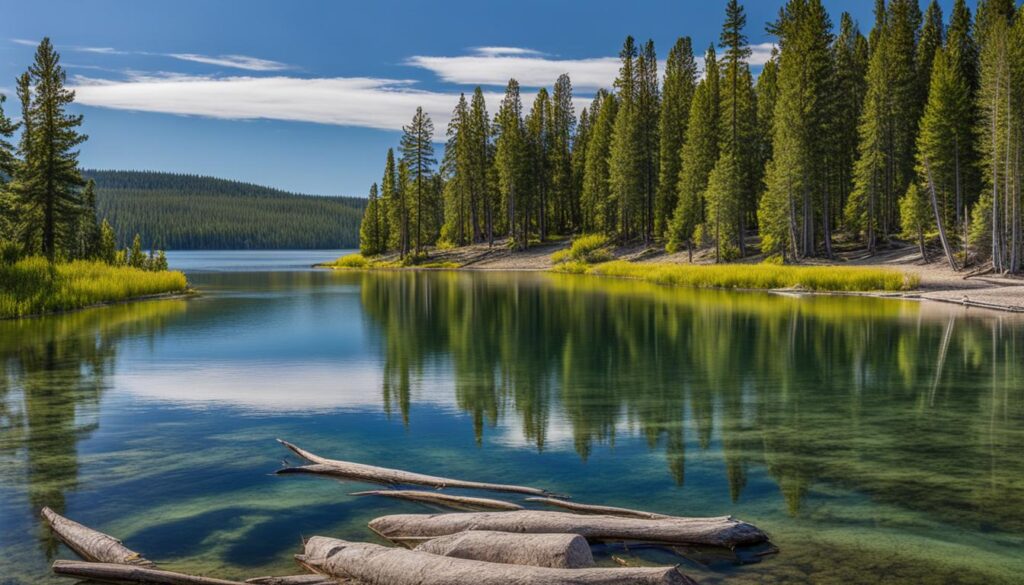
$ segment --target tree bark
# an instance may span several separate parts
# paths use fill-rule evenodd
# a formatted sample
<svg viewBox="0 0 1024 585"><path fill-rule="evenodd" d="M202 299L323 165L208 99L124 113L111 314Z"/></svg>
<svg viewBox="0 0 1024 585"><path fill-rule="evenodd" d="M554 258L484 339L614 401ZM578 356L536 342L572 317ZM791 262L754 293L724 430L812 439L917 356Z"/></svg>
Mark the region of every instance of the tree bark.
<svg viewBox="0 0 1024 585"><path fill-rule="evenodd" d="M930 165L926 156L924 161L929 189L931 202L941 241L948 262L951 268L955 271L959 270L954 254L947 238L942 217L938 205L935 187L930 170Z"/></svg>
<svg viewBox="0 0 1024 585"><path fill-rule="evenodd" d="M61 516L49 508L45 506L41 512L42 517L48 522L54 534L79 556L87 561L142 567L155 567L154 563L144 558L138 553L133 551L122 545L121 541Z"/></svg>
<svg viewBox="0 0 1024 585"><path fill-rule="evenodd" d="M492 499L460 496L455 496L431 491L413 490L374 490L370 491L355 492L348 495L359 496L381 496L440 505L454 509L474 511L491 509L496 510L520 510L524 508L517 504Z"/></svg>
<svg viewBox="0 0 1024 585"><path fill-rule="evenodd" d="M281 469L277 473L281 474L292 473L310 473L323 474L355 480L392 485L400 484L409 485L421 485L439 488L460 488L525 494L542 496L551 495L546 490L523 486L465 481L343 461L324 458L302 449L288 442L278 439L279 442L299 456L317 465Z"/></svg>
<svg viewBox="0 0 1024 585"><path fill-rule="evenodd" d="M655 513L616 507L597 505L591 505L579 503L553 498L530 497L525 501L539 503L569 510L575 513L651 519L656 519L669 518L669 516Z"/></svg>
<svg viewBox="0 0 1024 585"><path fill-rule="evenodd" d="M53 563L52 568L55 574L106 583L121 584L142 583L148 585L246 585L240 582L184 574L144 567L109 563L58 560Z"/></svg>
<svg viewBox="0 0 1024 585"><path fill-rule="evenodd" d="M422 540L469 530L488 530L523 533L575 533L593 541L634 541L733 547L760 543L767 540L765 533L752 525L728 517L706 518L681 518L675 517L649 520L602 515L582 515L560 512L526 510L513 512L487 512L440 514L436 515L418 514L392 515L378 518L370 522L369 527L378 534L395 542Z"/></svg>
<svg viewBox="0 0 1024 585"><path fill-rule="evenodd" d="M357 543L323 537L314 537L306 542L304 554L296 557L300 563L317 572L334 577L354 579L366 585L689 585L695 583L675 568L604 568L558 569L494 563L441 556L424 552L385 547L367 543Z"/></svg>
<svg viewBox="0 0 1024 585"><path fill-rule="evenodd" d="M488 531L467 531L430 540L418 545L415 550L448 557L507 564L566 569L575 569L591 567L595 565L590 546L584 537L573 534L524 534Z"/></svg>

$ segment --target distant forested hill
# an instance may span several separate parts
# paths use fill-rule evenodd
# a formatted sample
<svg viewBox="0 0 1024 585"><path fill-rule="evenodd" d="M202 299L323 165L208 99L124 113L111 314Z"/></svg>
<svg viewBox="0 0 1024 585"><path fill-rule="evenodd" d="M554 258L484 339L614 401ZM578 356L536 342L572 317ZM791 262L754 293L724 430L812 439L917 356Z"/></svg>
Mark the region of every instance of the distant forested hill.
<svg viewBox="0 0 1024 585"><path fill-rule="evenodd" d="M153 245L170 250L205 249L286 249L353 248L358 246L360 220L367 200L361 198L300 195L258 185L203 176L157 172L86 170L82 175L95 180L98 203L98 217L108 219L116 231L121 245L129 243L136 232L141 234L145 246Z"/></svg>

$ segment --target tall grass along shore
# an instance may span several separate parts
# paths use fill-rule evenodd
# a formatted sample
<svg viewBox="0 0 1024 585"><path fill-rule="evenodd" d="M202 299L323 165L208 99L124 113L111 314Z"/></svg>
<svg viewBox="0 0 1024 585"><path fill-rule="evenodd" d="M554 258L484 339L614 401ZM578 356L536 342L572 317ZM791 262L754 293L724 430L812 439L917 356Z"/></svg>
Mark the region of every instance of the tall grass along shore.
<svg viewBox="0 0 1024 585"><path fill-rule="evenodd" d="M187 282L183 273L175 271L149 271L128 266L113 266L100 261L78 260L66 263L51 263L41 257L32 257L8 264L0 263L0 318L14 318L76 309L108 302L115 302L154 295L187 292Z"/></svg>

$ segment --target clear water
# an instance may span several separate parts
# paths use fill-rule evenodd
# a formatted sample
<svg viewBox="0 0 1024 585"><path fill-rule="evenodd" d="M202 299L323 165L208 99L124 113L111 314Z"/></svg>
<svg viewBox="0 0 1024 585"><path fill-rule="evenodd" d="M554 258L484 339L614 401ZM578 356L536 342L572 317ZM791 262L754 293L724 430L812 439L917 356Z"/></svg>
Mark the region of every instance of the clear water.
<svg viewBox="0 0 1024 585"><path fill-rule="evenodd" d="M303 536L318 534L373 541L365 522L384 513L433 511L417 504L347 495L366 486L313 477L271 475L287 454L273 439L283 437L328 456L469 479L527 484L572 494L577 501L641 508L681 515L737 515L769 531L780 552L748 565L710 551L601 550L641 562L676 563L703 583L1020 583L1024 568L1024 322L1018 317L903 301L856 298L806 298L662 288L638 283L541 274L407 273L334 273L303 268L339 253L248 252L227 254L179 253L170 257L204 293L199 298L122 305L39 319L0 322L0 584L53 583L48 562L72 556L52 539L36 515L44 504L113 535L170 569L235 579L298 572L292 560Z"/></svg>

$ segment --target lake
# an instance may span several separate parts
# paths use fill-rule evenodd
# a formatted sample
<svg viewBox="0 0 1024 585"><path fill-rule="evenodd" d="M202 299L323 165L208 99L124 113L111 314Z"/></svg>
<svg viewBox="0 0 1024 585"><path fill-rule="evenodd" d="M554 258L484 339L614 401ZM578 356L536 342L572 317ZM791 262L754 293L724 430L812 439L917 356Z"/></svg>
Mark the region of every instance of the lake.
<svg viewBox="0 0 1024 585"><path fill-rule="evenodd" d="M365 523L383 514L433 511L420 504L347 495L368 486L315 477L272 475L284 460L299 463L273 440L279 436L325 456L466 479L531 485L570 494L579 502L624 506L681 515L735 515L768 531L780 553L761 556L702 550L599 550L600 563L611 564L611 554L643 562L677 564L702 583L1020 583L1024 566L1024 319L1018 316L897 300L692 290L568 275L446 272L327 272L307 267L343 253L329 252L178 252L168 256L203 293L198 298L124 304L45 318L0 322L0 584L56 583L48 563L73 556L53 539L36 514L43 505L117 537L165 568L234 579L299 572L291 559L304 537L318 534L375 541Z"/></svg>

